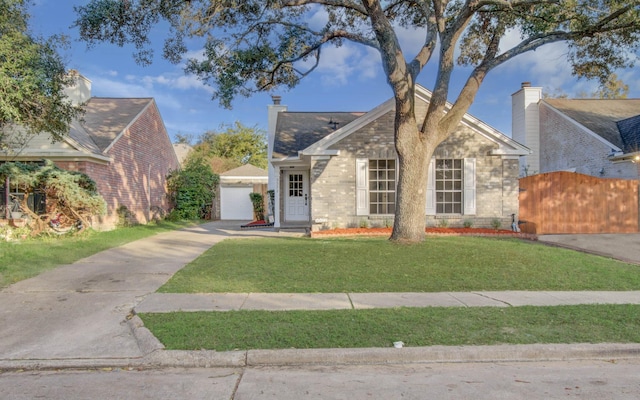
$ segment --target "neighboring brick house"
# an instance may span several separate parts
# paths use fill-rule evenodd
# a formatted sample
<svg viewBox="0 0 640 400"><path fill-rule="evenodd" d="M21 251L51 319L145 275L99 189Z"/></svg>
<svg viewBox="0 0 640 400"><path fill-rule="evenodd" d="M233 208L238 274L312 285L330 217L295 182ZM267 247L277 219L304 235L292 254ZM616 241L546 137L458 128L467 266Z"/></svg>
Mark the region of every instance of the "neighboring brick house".
<svg viewBox="0 0 640 400"><path fill-rule="evenodd" d="M512 95L512 126L513 138L529 147L533 153L521 159L521 175L528 175L558 171L567 171L607 178L640 179L640 99L543 99L541 87L531 87L530 83L525 82L519 91Z"/></svg>
<svg viewBox="0 0 640 400"><path fill-rule="evenodd" d="M72 122L68 135L61 141L52 143L49 135L45 133L33 137L22 150L12 155L0 153L0 161L36 161L48 158L61 168L85 173L96 181L99 192L107 202L107 214L94 223L96 228L108 229L114 227L118 220L118 209L125 206L136 223L147 223L169 209L166 187L166 177L169 171L179 168L179 163L154 98L107 98L91 97L91 81L78 74L77 85L67 91L69 96L77 102L86 102L85 113L81 120Z"/></svg>
<svg viewBox="0 0 640 400"><path fill-rule="evenodd" d="M344 112L288 112L278 96L274 96L274 104L269 106L268 146L269 168L269 188L275 192L274 226L278 228L301 227L313 230L358 225L365 221L370 226L390 224L394 219L397 175L397 158L393 138L395 104L392 98L368 113ZM430 165L430 176L427 185L427 206L425 210L425 226L440 225L444 220L452 226L460 226L469 219L476 227L490 226L495 219L499 219L504 227L510 226L512 214L518 214L518 181L519 157L530 153L527 148L467 113L457 130L437 148ZM416 84L416 113L419 120L425 114L432 93Z"/></svg>

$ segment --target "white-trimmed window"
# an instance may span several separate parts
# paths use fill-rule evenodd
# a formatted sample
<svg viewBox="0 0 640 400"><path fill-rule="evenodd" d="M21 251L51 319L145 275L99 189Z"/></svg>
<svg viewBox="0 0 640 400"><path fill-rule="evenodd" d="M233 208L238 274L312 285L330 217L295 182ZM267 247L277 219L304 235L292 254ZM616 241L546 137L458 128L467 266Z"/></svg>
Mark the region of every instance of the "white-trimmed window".
<svg viewBox="0 0 640 400"><path fill-rule="evenodd" d="M444 215L451 214L476 215L476 158L454 159L434 159L431 160L429 168L429 174L426 194L427 196L426 215Z"/></svg>
<svg viewBox="0 0 640 400"><path fill-rule="evenodd" d="M369 170L369 215L375 215L394 214L396 201L396 161L389 159L369 160L368 172Z"/></svg>
<svg viewBox="0 0 640 400"><path fill-rule="evenodd" d="M435 182L436 204L436 214L462 214L463 204L463 159L435 159Z"/></svg>

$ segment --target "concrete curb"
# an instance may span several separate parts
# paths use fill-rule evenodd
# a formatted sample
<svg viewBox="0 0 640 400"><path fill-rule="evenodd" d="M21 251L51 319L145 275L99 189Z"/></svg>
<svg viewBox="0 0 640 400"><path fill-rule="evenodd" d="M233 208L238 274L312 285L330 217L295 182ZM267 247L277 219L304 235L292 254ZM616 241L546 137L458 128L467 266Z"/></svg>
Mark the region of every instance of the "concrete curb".
<svg viewBox="0 0 640 400"><path fill-rule="evenodd" d="M603 343L605 344L543 344L521 345L471 346L446 346L387 348L308 349L258 350L220 352L204 350L196 351L156 350L140 359L94 359L62 360L0 360L0 371L15 370L97 369L120 368L150 369L159 368L238 368L268 366L367 365L461 363L522 362L594 360L611 361L626 359L640 359L640 344Z"/></svg>

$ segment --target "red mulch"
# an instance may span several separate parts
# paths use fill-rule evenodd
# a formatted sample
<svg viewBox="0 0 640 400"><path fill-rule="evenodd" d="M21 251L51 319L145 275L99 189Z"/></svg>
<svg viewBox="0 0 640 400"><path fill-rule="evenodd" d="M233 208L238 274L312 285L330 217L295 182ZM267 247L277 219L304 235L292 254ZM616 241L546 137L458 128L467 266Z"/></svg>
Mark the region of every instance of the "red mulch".
<svg viewBox="0 0 640 400"><path fill-rule="evenodd" d="M498 236L532 238L527 234L514 232L510 230L498 230L487 228L444 228L432 227L424 229L427 235L471 236ZM326 236L348 236L355 235L370 236L391 235L392 228L338 228L327 230L311 232L313 237Z"/></svg>

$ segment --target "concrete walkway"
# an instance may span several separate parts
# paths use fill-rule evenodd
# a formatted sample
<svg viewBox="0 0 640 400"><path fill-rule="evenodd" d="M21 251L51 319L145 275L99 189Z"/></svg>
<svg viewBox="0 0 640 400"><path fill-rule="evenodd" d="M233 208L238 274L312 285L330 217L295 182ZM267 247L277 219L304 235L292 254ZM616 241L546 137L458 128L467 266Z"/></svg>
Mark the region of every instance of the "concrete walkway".
<svg viewBox="0 0 640 400"><path fill-rule="evenodd" d="M261 293L188 295L155 293L172 275L207 249L225 238L301 235L297 233L281 233L265 230L239 230L240 223L215 222L179 231L164 233L109 250L18 283L0 291L0 369L77 368L116 366L152 367L157 366L239 366L269 364L290 365L309 363L371 363L482 360L561 359L624 356L640 357L640 344L560 345L404 348L400 353L391 348L385 349L255 350L217 353L205 351L166 351L134 313L175 311L257 309L320 309L413 306L499 306L611 303L640 303L640 292L487 292L465 293L406 293L266 294Z"/></svg>
<svg viewBox="0 0 640 400"><path fill-rule="evenodd" d="M282 310L316 310L412 307L503 307L531 305L536 306L547 306L593 304L640 304L640 291L617 292L613 291L550 291L542 292L520 291L503 291L499 292L487 292L405 293L319 293L307 294L291 293L287 294L277 293L242 293L194 294L152 293L134 308L136 313L162 313L180 311L188 312L201 311L261 310L277 311Z"/></svg>

